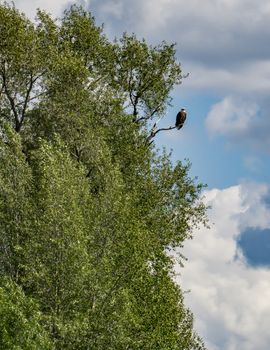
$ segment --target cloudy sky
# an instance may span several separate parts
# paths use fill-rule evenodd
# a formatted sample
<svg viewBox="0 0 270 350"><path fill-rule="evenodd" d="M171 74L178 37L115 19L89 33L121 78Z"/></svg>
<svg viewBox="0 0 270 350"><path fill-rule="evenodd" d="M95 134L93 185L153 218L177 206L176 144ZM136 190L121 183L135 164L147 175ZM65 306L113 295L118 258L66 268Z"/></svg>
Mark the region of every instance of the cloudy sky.
<svg viewBox="0 0 270 350"><path fill-rule="evenodd" d="M76 1L89 9L96 18L98 24L105 23L105 31L111 39L125 31L134 32L140 38L145 37L152 45L164 40L177 43L177 55L184 73L191 73L173 93L173 104L163 121L164 125L171 125L179 108L183 106L188 109L188 119L182 131L159 134L157 143L173 149L173 160L187 158L193 163L191 175L199 177L200 181L209 185L204 200L213 207L209 212L211 228L195 231L195 238L185 245L185 254L188 258L185 268L180 270L178 278L187 291L185 300L195 314L197 330L204 339L209 350L269 350L270 338L269 326L270 322L270 117L270 105L270 2L266 0L126 0L80 0ZM60 16L64 8L70 5L70 0L14 0L15 4L33 19L35 8L40 7L47 10L55 16Z"/></svg>

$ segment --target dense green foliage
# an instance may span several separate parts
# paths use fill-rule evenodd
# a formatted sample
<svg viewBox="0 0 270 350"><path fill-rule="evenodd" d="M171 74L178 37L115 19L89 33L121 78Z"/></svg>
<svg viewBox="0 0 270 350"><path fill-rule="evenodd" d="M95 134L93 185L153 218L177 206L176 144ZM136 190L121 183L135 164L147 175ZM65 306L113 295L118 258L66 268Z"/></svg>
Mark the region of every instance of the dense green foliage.
<svg viewBox="0 0 270 350"><path fill-rule="evenodd" d="M170 93L174 85L181 82L181 69L175 58L175 47L164 43L155 47L126 34L119 40L109 42L90 14L74 6L57 22L40 10L34 24L13 7L6 4L0 6L0 281L0 348L7 349L95 349L99 350L144 349L181 350L204 349L203 344L194 332L192 315L184 305L181 289L173 280L174 259L169 251L191 237L193 228L205 220L205 208L200 199L201 185L194 182L188 175L189 165L179 163L174 166L165 152L161 156L147 140L150 125L163 114L170 101Z"/></svg>

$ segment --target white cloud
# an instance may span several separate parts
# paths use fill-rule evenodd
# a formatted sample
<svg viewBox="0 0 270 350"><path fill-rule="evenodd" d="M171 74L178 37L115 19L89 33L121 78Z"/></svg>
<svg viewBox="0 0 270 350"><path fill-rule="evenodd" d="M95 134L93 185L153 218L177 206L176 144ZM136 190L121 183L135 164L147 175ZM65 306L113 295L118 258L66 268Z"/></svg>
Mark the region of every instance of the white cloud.
<svg viewBox="0 0 270 350"><path fill-rule="evenodd" d="M270 211L267 205L264 201L265 197L269 197L269 186L265 184L259 184L252 182L244 182L240 189L240 198L242 203L246 208L245 212L241 214L238 214L238 223L242 232L245 228L249 227L265 229L270 227Z"/></svg>
<svg viewBox="0 0 270 350"><path fill-rule="evenodd" d="M252 125L255 118L258 112L258 107L253 103L245 101L238 101L232 97L225 97L222 101L212 106L212 107L206 118L206 126L209 131L214 134L218 134L217 133L225 135L233 133L242 134L246 132Z"/></svg>
<svg viewBox="0 0 270 350"><path fill-rule="evenodd" d="M191 0L187 3L183 0L139 0L135 2L130 0L77 0L76 3L88 8L96 16L98 23L104 22L107 33L113 38L117 35L121 35L125 31L134 32L140 37L146 37L151 43L158 43L164 39L170 42L176 42L180 61L183 63L184 72L191 71L191 77L185 81L185 87L193 89L210 88L229 92L254 93L259 94L263 92L270 93L270 47L268 43L268 33L270 29L270 6L266 0L251 1L247 0L220 1L204 0L203 4L197 0ZM73 0L49 0L45 2L41 0L15 0L15 5L24 11L33 18L37 7L45 9L55 16L59 16L65 7L71 4Z"/></svg>
<svg viewBox="0 0 270 350"><path fill-rule="evenodd" d="M104 3L102 3L100 8L101 12L106 16L114 17L115 19L120 20L123 16L124 12L123 11L123 5L121 2L121 1L108 1Z"/></svg>
<svg viewBox="0 0 270 350"><path fill-rule="evenodd" d="M249 95L253 97L257 97L260 95L268 96L270 91L270 60L256 60L252 62L242 62L241 66L218 67L204 64L200 62L185 60L183 63L183 68L185 72L190 72L190 76L184 82L184 88L191 90L207 89L231 94L235 93L239 95ZM230 59L228 56L228 64Z"/></svg>
<svg viewBox="0 0 270 350"><path fill-rule="evenodd" d="M210 135L214 136L221 135L226 136L229 145L240 146L246 151L250 149L257 151L261 151L266 154L269 153L270 147L270 140L269 136L270 128L270 121L268 109L268 102L265 100L260 102L260 106L256 103L256 99L234 95L235 96L226 96L219 102L213 105L206 117L205 121L205 125Z"/></svg>
<svg viewBox="0 0 270 350"><path fill-rule="evenodd" d="M89 2L89 8L94 10L105 23L115 21L113 17L103 10L105 4L116 8L117 20L120 14L122 24L121 28L117 27L120 31L131 30L154 41L159 41L163 38L167 40L178 42L182 53L194 61L203 60L212 64L215 58L219 58L219 61L235 61L240 55L242 60L251 57L267 57L270 49L266 43L268 39L269 20L270 14L269 5L266 0L259 0L255 2L250 0L221 1L217 0L204 0L203 4L197 0L191 0L187 2L183 0L139 0L135 2L130 0L102 0L104 1L94 0ZM121 12L117 10L121 3Z"/></svg>
<svg viewBox="0 0 270 350"><path fill-rule="evenodd" d="M29 18L34 19L35 17L37 8L40 8L41 10L45 10L49 13L54 17L61 17L62 13L66 6L70 5L71 4L70 0L45 0L47 1L41 0L14 0L14 3L17 8L21 11L25 13ZM12 1L7 1L10 2Z"/></svg>
<svg viewBox="0 0 270 350"><path fill-rule="evenodd" d="M206 192L206 200L212 207L209 213L211 219L214 223L210 230L203 229L195 233L195 238L185 245L184 253L189 259L184 269L180 269L181 275L180 282L185 290L192 290L186 296L186 301L195 315L195 326L200 334L205 339L209 350L252 350L256 349L268 350L270 341L269 327L270 317L270 271L266 268L253 268L247 265L243 256L238 251L238 258L234 259L238 249L236 240L242 230L248 226L270 227L270 213L262 199L270 190L265 184L245 184L221 190L216 189Z"/></svg>
<svg viewBox="0 0 270 350"><path fill-rule="evenodd" d="M176 42L180 62L182 62L184 72L191 72L190 78L186 79L181 89L210 89L228 94L234 93L259 95L263 93L268 95L270 90L270 50L268 34L270 27L270 6L266 0L259 0L255 2L251 0L204 0L203 3L197 0L191 0L187 2L183 0L139 0L135 2L130 0L90 0L88 7L96 16L99 21L105 23L105 28L109 29L110 36L121 35L122 31L134 32L140 37L144 37L152 43L158 43L164 39L170 42Z"/></svg>

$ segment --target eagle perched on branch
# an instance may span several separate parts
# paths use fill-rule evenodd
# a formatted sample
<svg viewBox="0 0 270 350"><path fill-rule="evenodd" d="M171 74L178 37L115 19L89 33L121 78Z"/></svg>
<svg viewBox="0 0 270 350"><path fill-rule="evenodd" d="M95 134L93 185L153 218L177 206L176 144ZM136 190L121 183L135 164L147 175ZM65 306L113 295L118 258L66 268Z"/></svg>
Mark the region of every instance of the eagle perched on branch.
<svg viewBox="0 0 270 350"><path fill-rule="evenodd" d="M178 113L176 117L176 121L175 126L176 126L178 130L182 128L186 119L187 114L185 109L183 107Z"/></svg>

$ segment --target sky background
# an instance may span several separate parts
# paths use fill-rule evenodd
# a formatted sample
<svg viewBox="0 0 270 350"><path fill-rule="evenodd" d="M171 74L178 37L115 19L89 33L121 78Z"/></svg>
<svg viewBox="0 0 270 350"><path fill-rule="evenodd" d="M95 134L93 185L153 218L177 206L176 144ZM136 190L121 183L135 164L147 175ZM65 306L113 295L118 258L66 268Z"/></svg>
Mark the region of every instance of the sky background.
<svg viewBox="0 0 270 350"><path fill-rule="evenodd" d="M195 315L195 327L203 338L209 350L269 350L270 338L269 326L270 322L270 117L270 4L269 0L152 0L99 0L71 1L61 0L15 0L15 5L33 19L37 7L48 10L53 16L61 16L62 11L72 3L81 4L94 15L98 25L104 23L104 29L109 38L119 37L125 31L132 33L154 45L164 40L177 43L177 56L182 66L183 73L190 74L173 92L173 106L169 108L161 125L168 126L174 124L176 112L184 106L189 114L183 130L159 133L156 139L157 144L173 150L173 160L188 158L192 162L191 176L198 176L201 182L208 184L208 188L205 192L205 202L213 207L209 212L210 229L202 228L194 233L195 238L184 246L184 254L189 258L184 269L177 268L177 278L185 290L191 291L185 294L186 301Z"/></svg>

